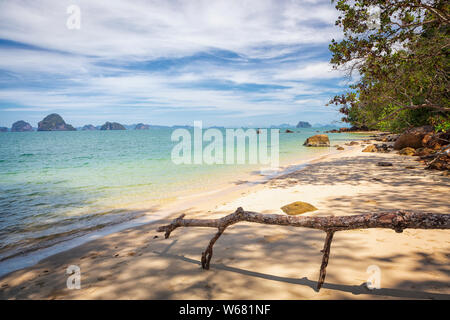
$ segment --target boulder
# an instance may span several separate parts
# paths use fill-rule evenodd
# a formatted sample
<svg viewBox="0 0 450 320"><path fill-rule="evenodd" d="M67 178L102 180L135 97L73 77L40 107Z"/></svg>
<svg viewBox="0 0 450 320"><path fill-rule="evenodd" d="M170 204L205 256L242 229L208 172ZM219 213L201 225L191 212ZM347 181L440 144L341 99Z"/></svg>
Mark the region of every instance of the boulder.
<svg viewBox="0 0 450 320"><path fill-rule="evenodd" d="M328 136L325 134L318 134L320 135L315 135L311 137L307 138L303 145L309 147L328 147L330 146L330 142Z"/></svg>
<svg viewBox="0 0 450 320"><path fill-rule="evenodd" d="M437 157L431 162L430 162L426 168L427 169L441 170L446 171L450 171L450 155L445 153L441 155L440 155Z"/></svg>
<svg viewBox="0 0 450 320"><path fill-rule="evenodd" d="M447 145L450 140L450 132L439 132L437 133L430 133L424 136L422 140L422 145L425 147L432 149L437 150L441 149L444 145Z"/></svg>
<svg viewBox="0 0 450 320"><path fill-rule="evenodd" d="M140 123L136 125L134 129L137 130L148 130L150 126L146 124Z"/></svg>
<svg viewBox="0 0 450 320"><path fill-rule="evenodd" d="M338 148L337 146L337 150L346 150L344 148L339 146Z"/></svg>
<svg viewBox="0 0 450 320"><path fill-rule="evenodd" d="M28 123L24 121L21 120L14 123L11 128L11 132L22 132L33 131L33 130L32 126Z"/></svg>
<svg viewBox="0 0 450 320"><path fill-rule="evenodd" d="M406 148L401 149L399 152L400 155L404 155L411 156L415 155L416 151L415 149L410 147L406 147Z"/></svg>
<svg viewBox="0 0 450 320"><path fill-rule="evenodd" d="M397 140L400 135L401 134L390 134L386 136L387 142L393 142Z"/></svg>
<svg viewBox="0 0 450 320"><path fill-rule="evenodd" d="M285 133L293 133L293 131L288 129L286 129Z"/></svg>
<svg viewBox="0 0 450 320"><path fill-rule="evenodd" d="M387 153L391 151L392 147L391 145L383 144L381 145L376 145L377 151L378 152L382 152Z"/></svg>
<svg viewBox="0 0 450 320"><path fill-rule="evenodd" d="M419 127L413 128L400 135L397 139L394 144L394 150L400 150L409 147L416 149L422 147L423 145L422 141L427 134L433 134L433 126L423 126Z"/></svg>
<svg viewBox="0 0 450 320"><path fill-rule="evenodd" d="M432 154L435 153L435 150L425 147L423 148L418 148L415 153L414 155L417 156L427 156Z"/></svg>
<svg viewBox="0 0 450 320"><path fill-rule="evenodd" d="M289 215L297 215L312 211L314 211L318 210L317 208L310 204L305 202L299 201L286 205L282 207L281 206L282 211Z"/></svg>
<svg viewBox="0 0 450 320"><path fill-rule="evenodd" d="M66 124L65 122L61 116L55 113L56 114L51 114L47 116L41 121L38 124L38 131L76 131L76 129L72 126L70 124Z"/></svg>
<svg viewBox="0 0 450 320"><path fill-rule="evenodd" d="M106 122L105 124L101 126L100 130L126 130L124 126L118 123L114 122Z"/></svg>
<svg viewBox="0 0 450 320"><path fill-rule="evenodd" d="M372 144L373 145L370 145L366 147L361 151L363 152L377 152L377 150L376 146Z"/></svg>
<svg viewBox="0 0 450 320"><path fill-rule="evenodd" d="M356 141L351 141L349 144L350 146L357 145L360 143Z"/></svg>

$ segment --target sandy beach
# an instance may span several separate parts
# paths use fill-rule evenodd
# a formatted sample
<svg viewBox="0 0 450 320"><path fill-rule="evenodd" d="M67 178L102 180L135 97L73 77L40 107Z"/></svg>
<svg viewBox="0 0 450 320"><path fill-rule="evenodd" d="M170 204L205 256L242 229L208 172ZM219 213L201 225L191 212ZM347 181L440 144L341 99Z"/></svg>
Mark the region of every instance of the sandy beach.
<svg viewBox="0 0 450 320"><path fill-rule="evenodd" d="M437 213L449 213L450 178L437 171L423 170L423 165L410 156L401 156L395 153L363 153L360 144L318 159L301 169L262 183L239 181L225 191L190 198L183 206L164 208L172 214L162 220L112 234L50 257L31 267L8 274L0 279L0 299L450 299L450 232L446 230L418 230L408 229L400 234L388 229L374 229L337 232L333 241L325 283L319 293L316 289L325 232L301 228L240 223L227 229L215 246L210 271L200 269L200 255L215 232L212 228L179 228L167 239L155 229L183 213L189 218L218 218L233 212L238 207L257 212L283 214L281 207L295 201L309 202L320 210L304 214L314 216L337 215L352 215L398 209L415 210ZM81 271L81 289L69 290L66 286L67 277L66 270L69 265L79 266ZM367 268L374 265L380 268L381 274L381 290L368 290L365 285L369 277ZM391 161L394 166L382 167L375 165L380 161Z"/></svg>

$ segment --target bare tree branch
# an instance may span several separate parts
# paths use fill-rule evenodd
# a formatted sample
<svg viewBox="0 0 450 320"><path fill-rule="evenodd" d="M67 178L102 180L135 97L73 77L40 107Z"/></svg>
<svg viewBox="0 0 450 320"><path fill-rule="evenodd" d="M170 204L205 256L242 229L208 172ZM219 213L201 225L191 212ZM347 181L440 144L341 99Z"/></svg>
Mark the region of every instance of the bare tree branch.
<svg viewBox="0 0 450 320"><path fill-rule="evenodd" d="M213 252L213 246L228 226L244 221L263 224L301 227L322 230L327 233L323 251L323 256L318 284L318 291L324 283L331 245L334 233L338 231L373 228L388 228L400 233L406 228L421 229L450 229L450 215L446 214L439 214L398 210L394 212L375 213L360 215L316 217L302 217L273 214L265 214L249 211L244 211L240 206L235 212L219 219L184 219L184 214L174 220L169 224L158 228L157 232L165 232L165 238L168 238L173 231L180 227L208 227L217 228L218 231L211 240L207 248L202 254L201 260L203 269L209 269L210 262Z"/></svg>

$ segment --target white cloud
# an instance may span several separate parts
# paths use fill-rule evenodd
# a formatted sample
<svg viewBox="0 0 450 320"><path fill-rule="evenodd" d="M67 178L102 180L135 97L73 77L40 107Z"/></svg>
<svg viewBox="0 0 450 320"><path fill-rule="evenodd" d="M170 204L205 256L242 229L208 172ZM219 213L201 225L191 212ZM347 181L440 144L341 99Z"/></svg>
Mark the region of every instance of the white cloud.
<svg viewBox="0 0 450 320"><path fill-rule="evenodd" d="M332 79L344 77L343 73L336 70L333 70L331 65L327 62L313 62L306 65L300 66L296 68L287 71L276 76L277 79L290 80L297 80L320 79Z"/></svg>
<svg viewBox="0 0 450 320"><path fill-rule="evenodd" d="M312 4L301 1L258 0L248 1L215 0L211 1L157 1L81 0L76 2L81 10L81 30L69 30L66 26L67 15L66 8L74 2L70 0L55 1L51 0L29 1L18 0L0 2L0 38L7 39L61 51L107 58L124 58L147 59L172 56L183 56L213 48L232 51L251 57L266 57L267 53L264 47L279 45L291 45L319 43L328 43L333 36L340 36L333 24L337 13L327 1L320 4ZM314 27L319 23L323 25Z"/></svg>
<svg viewBox="0 0 450 320"><path fill-rule="evenodd" d="M236 116L251 116L292 112L298 108L307 111L309 107L321 105L330 89L325 86L309 84L310 80L337 79L343 76L338 72L333 72L325 58L315 56L316 52L304 52L301 58L288 55L312 46L326 48L332 38L338 39L342 36L333 24L338 14L329 1L259 0L248 1L214 0L157 1L81 0L75 1L81 10L81 30L66 29L67 8L74 0L0 1L0 38L46 49L37 51L34 47L4 48L0 51L0 68L25 81L22 88L0 88L0 101L24 107L10 107L1 111L66 109L75 110L104 107L125 109L133 106L158 110L182 108L189 110L211 110L232 112ZM163 58L179 58L207 52L212 54L223 51L237 54L229 59L230 63L218 64L204 60L188 62L163 70L131 70L126 65L132 62L138 63ZM195 83L230 83L237 86L247 84L287 87L282 89L252 91L196 86ZM26 81L40 81L55 86L49 90L27 88ZM254 63L251 59L259 59L261 63Z"/></svg>

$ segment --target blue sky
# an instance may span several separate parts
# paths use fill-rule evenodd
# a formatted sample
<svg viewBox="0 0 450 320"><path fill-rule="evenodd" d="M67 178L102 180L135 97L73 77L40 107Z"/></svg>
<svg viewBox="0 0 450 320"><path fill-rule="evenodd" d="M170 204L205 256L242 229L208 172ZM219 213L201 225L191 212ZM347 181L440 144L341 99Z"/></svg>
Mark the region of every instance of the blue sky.
<svg viewBox="0 0 450 320"><path fill-rule="evenodd" d="M261 126L285 123L295 124L301 120L313 123L328 123L341 119L336 109L324 106L334 94L344 91L349 81L342 72L330 70L328 45L331 39L341 39L342 33L334 24L338 14L330 0L310 0L288 1L272 0L234 1L230 0L182 1L51 0L5 0L0 2L0 126L10 127L16 120L26 120L34 126L47 114L57 112L70 124L77 126L115 121L127 124L140 122L165 125L192 124L194 120L202 120L205 125L244 126ZM66 25L68 17L67 8L75 3L81 10L80 29L69 29Z"/></svg>

